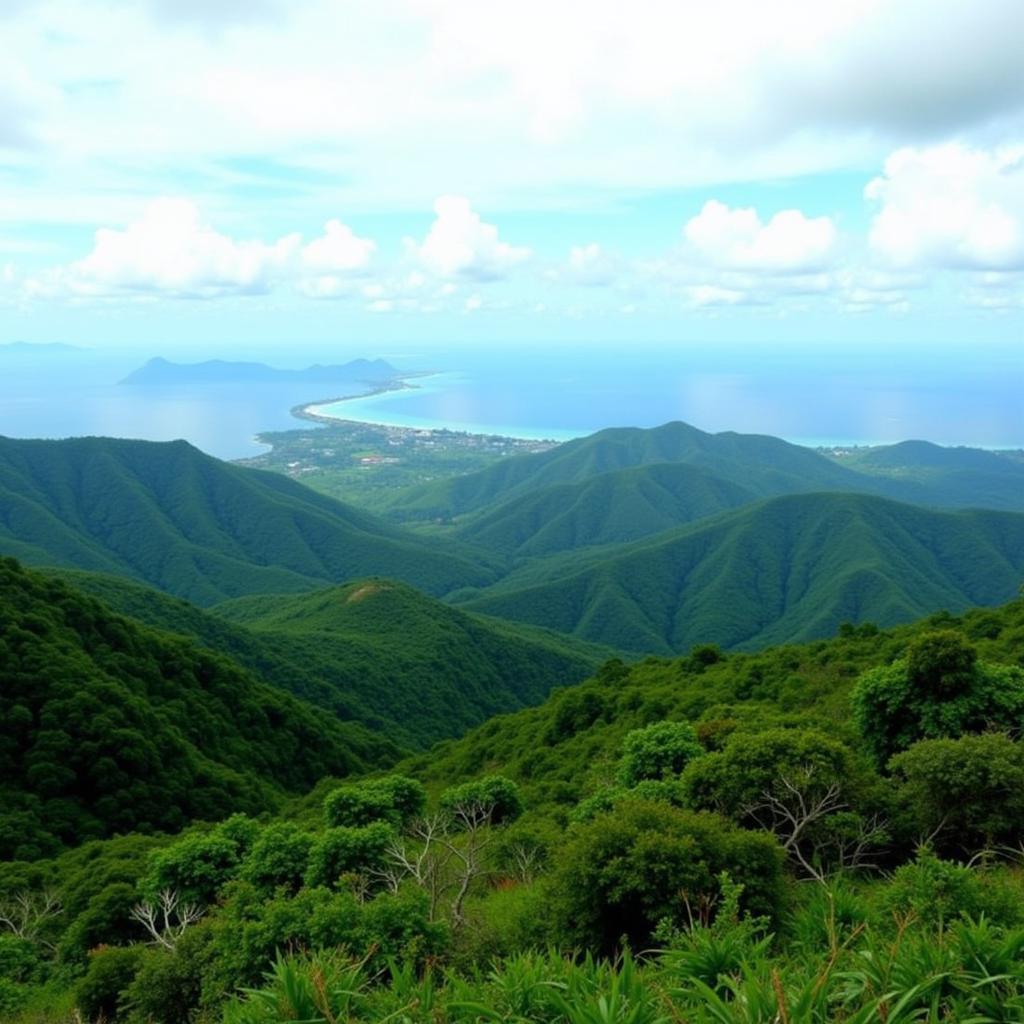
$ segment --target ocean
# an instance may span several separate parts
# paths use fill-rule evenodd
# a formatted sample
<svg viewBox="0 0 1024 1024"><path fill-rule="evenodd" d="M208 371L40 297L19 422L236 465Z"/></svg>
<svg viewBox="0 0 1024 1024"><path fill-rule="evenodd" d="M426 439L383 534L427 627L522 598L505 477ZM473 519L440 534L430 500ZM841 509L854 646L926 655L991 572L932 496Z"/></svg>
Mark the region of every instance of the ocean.
<svg viewBox="0 0 1024 1024"><path fill-rule="evenodd" d="M878 348L859 352L809 351L767 352L752 346L746 349L608 350L398 352L348 351L343 354L289 350L287 360L266 352L215 353L222 358L254 359L292 368L317 361L383 356L400 368L433 375L410 378L408 388L337 403L321 410L346 419L564 440L610 426L653 426L678 418L705 430L766 433L811 446L889 443L912 438L993 448L1024 448L1024 353L1007 348L986 352L895 354ZM241 458L265 450L254 439L258 432L311 426L291 416L292 407L338 396L310 393L308 386L211 386L184 390L120 385L116 382L156 353L174 359L173 352L120 353L51 351L4 353L0 347L0 434L17 437L58 437L93 434L163 440L184 438L219 458Z"/></svg>

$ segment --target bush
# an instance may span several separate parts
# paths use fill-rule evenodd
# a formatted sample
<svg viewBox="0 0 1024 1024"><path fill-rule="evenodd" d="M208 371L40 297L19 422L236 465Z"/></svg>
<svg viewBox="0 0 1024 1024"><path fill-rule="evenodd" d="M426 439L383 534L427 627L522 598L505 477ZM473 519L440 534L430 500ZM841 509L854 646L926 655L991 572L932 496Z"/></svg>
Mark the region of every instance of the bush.
<svg viewBox="0 0 1024 1024"><path fill-rule="evenodd" d="M393 775L379 779L343 786L328 794L324 801L325 819L328 826L360 827L376 822L385 822L399 828L421 814L426 802L426 793L421 783L403 776Z"/></svg>
<svg viewBox="0 0 1024 1024"><path fill-rule="evenodd" d="M75 987L75 1004L85 1021L112 1021L117 1019L122 1008L123 996L133 981L138 970L145 950L142 946L109 947L98 950L91 955L87 971Z"/></svg>
<svg viewBox="0 0 1024 1024"><path fill-rule="evenodd" d="M208 926L201 925L187 931L177 943L173 952L159 948L148 948L142 956L134 978L124 991L121 1000L122 1006L127 1009L130 1020L142 1024L158 1021L162 1024L190 1024L200 1003L204 976L213 957L213 932Z"/></svg>
<svg viewBox="0 0 1024 1024"><path fill-rule="evenodd" d="M240 864L251 848L260 832L260 826L246 815L235 815L206 832L196 832L153 854L151 869L143 887L151 896L165 889L175 890L184 902L208 905L215 902L220 889L237 875Z"/></svg>
<svg viewBox="0 0 1024 1024"><path fill-rule="evenodd" d="M718 877L724 870L743 887L743 910L754 915L777 916L782 902L782 851L772 837L744 830L713 813L685 811L660 803L624 799L610 812L573 828L559 858L553 880L553 914L566 941L611 952L624 935L635 948L646 948L658 922L687 923L689 909L713 905L720 895Z"/></svg>
<svg viewBox="0 0 1024 1024"><path fill-rule="evenodd" d="M885 897L886 907L898 914L911 913L926 925L940 928L960 918L977 918L983 915L996 923L1015 924L1021 921L1024 908L1020 893L1002 875L977 871L955 862L940 859L928 850L921 850L914 861L897 868Z"/></svg>
<svg viewBox="0 0 1024 1024"><path fill-rule="evenodd" d="M1005 843L1015 844L1019 840L1024 816L1024 748L1004 734L988 734L920 741L890 760L889 767L899 785L899 798L908 809L921 833L935 835L935 842L942 847L967 853Z"/></svg>
<svg viewBox="0 0 1024 1024"><path fill-rule="evenodd" d="M329 829L319 835L311 846L305 880L308 886L336 887L343 875L365 871L381 862L389 845L395 838L394 829L381 821L360 828L338 827Z"/></svg>
<svg viewBox="0 0 1024 1024"><path fill-rule="evenodd" d="M309 862L314 836L289 822L277 822L265 828L254 842L239 871L239 877L250 882L268 892L282 887L294 892L300 887Z"/></svg>
<svg viewBox="0 0 1024 1024"><path fill-rule="evenodd" d="M627 787L632 787L645 780L662 780L678 776L690 761L701 756L704 752L691 725L686 722L674 722L664 721L628 733L623 744L623 754L617 775L618 782Z"/></svg>
<svg viewBox="0 0 1024 1024"><path fill-rule="evenodd" d="M978 663L976 651L960 634L948 630L922 635L909 646L906 658L868 672L858 680L853 693L853 713L859 729L879 765L884 765L894 755L922 739L956 738L966 733L978 733L994 728L1018 730L1024 720L1024 671L1016 667Z"/></svg>

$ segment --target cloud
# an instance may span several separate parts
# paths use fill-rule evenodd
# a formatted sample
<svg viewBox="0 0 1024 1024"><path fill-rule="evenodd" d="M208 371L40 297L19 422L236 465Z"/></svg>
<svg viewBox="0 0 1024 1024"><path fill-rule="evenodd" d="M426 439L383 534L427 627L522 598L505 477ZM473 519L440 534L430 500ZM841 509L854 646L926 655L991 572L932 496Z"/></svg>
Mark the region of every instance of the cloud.
<svg viewBox="0 0 1024 1024"><path fill-rule="evenodd" d="M373 240L357 237L350 227L333 218L326 224L323 236L312 241L303 247L300 254L302 273L298 285L300 291L309 297L322 298L336 298L350 293L352 277L366 270L377 248Z"/></svg>
<svg viewBox="0 0 1024 1024"><path fill-rule="evenodd" d="M808 218L800 211L791 209L778 212L765 224L754 208L731 208L716 200L709 200L698 214L684 226L684 236L698 257L717 267L782 274L817 270L826 265L836 244L837 234L834 224L829 217Z"/></svg>
<svg viewBox="0 0 1024 1024"><path fill-rule="evenodd" d="M683 291L690 304L697 307L733 306L743 304L748 304L748 297L744 292L712 285L699 285L687 286Z"/></svg>
<svg viewBox="0 0 1024 1024"><path fill-rule="evenodd" d="M180 298L208 298L266 293L281 281L294 280L301 291L315 297L333 297L347 290L350 276L364 271L377 247L372 240L360 238L337 219L327 222L324 234L304 245L299 233L290 233L272 242L233 239L203 222L197 205L188 199L163 197L148 204L139 218L122 229L102 228L96 231L92 251L80 260L37 279L29 289L37 294L89 296L147 295Z"/></svg>
<svg viewBox="0 0 1024 1024"><path fill-rule="evenodd" d="M436 218L422 244L407 238L405 242L407 254L432 273L440 277L451 278L462 277L482 281L495 280L505 277L512 269L530 258L531 250L525 247L511 245L500 240L497 227L482 221L479 215L472 210L469 200L463 197L449 195L438 198L434 204Z"/></svg>
<svg viewBox="0 0 1024 1024"><path fill-rule="evenodd" d="M902 148L885 161L883 174L866 185L865 196L880 207L870 227L870 246L879 257L893 266L992 270L1024 268L1024 146L988 150L971 148L956 142L928 148Z"/></svg>
<svg viewBox="0 0 1024 1024"><path fill-rule="evenodd" d="M270 245L259 241L236 241L203 223L196 205L187 199L161 198L149 204L139 219L122 230L101 227L96 233L93 251L69 268L67 276L71 290L79 294L157 293L177 297L213 297L228 294L254 294L268 291L272 280L291 260L300 241L297 235L289 235Z"/></svg>
<svg viewBox="0 0 1024 1024"><path fill-rule="evenodd" d="M598 242L571 247L566 264L555 273L555 279L578 285L596 287L609 285L615 281L621 270L620 262L617 257L607 251Z"/></svg>

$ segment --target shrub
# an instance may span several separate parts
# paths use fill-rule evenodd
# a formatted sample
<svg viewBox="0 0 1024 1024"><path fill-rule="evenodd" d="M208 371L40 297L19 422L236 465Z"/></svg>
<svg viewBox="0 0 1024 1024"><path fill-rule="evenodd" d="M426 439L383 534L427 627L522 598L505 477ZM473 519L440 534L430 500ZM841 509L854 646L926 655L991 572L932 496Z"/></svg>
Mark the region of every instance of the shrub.
<svg viewBox="0 0 1024 1024"><path fill-rule="evenodd" d="M922 739L953 738L994 728L1018 729L1024 719L1024 671L1016 667L978 663L975 649L958 633L946 630L920 636L908 647L907 658L867 672L858 680L853 693L854 718L867 744L879 764L884 765L890 757Z"/></svg>
<svg viewBox="0 0 1024 1024"><path fill-rule="evenodd" d="M1019 838L1024 815L1024 748L1004 734L988 734L920 741L890 760L890 769L899 784L899 798L909 810L922 834L935 834L935 841L942 846L968 853L1002 843L1015 843Z"/></svg>
<svg viewBox="0 0 1024 1024"><path fill-rule="evenodd" d="M724 871L744 887L743 910L756 915L778 915L782 898L782 852L773 837L740 829L715 813L685 811L660 803L624 799L610 812L574 827L560 855L553 880L553 911L562 933L569 942L593 946L609 953L624 935L636 949L646 947L659 921L681 924L688 920L687 906L713 905L719 895L718 875Z"/></svg>
<svg viewBox="0 0 1024 1024"><path fill-rule="evenodd" d="M891 911L900 914L910 913L927 925L940 928L962 917L977 918L983 915L998 923L1011 924L1019 922L1024 908L1019 892L997 873L987 874L954 862L941 859L926 849L919 852L915 860L897 869L886 893L885 903Z"/></svg>
<svg viewBox="0 0 1024 1024"><path fill-rule="evenodd" d="M691 725L686 722L675 722L663 721L628 733L623 744L623 754L617 775L618 782L627 787L632 787L645 780L660 780L678 776L690 761L701 756L704 752Z"/></svg>
<svg viewBox="0 0 1024 1024"><path fill-rule="evenodd" d="M385 822L399 828L423 812L426 800L425 790L418 781L403 776L393 775L357 784L345 785L328 794L324 801L325 819L328 826L360 827L376 822Z"/></svg>
<svg viewBox="0 0 1024 1024"><path fill-rule="evenodd" d="M118 1018L121 1008L124 994L132 982L139 968L145 949L141 946L109 947L98 950L91 955L87 971L75 987L75 1003L83 1018L88 1021L112 1021Z"/></svg>

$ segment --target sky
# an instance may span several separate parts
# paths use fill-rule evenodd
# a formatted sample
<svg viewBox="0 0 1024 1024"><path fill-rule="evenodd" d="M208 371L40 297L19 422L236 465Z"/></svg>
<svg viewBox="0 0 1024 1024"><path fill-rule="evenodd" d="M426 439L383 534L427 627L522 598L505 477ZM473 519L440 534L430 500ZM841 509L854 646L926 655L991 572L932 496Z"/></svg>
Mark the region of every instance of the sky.
<svg viewBox="0 0 1024 1024"><path fill-rule="evenodd" d="M750 344L836 346L1021 346L1024 335L1024 5L1018 0L585 0L3 0L0 12L0 339L115 346L174 345L219 352L357 339L366 349L397 344Z"/></svg>

